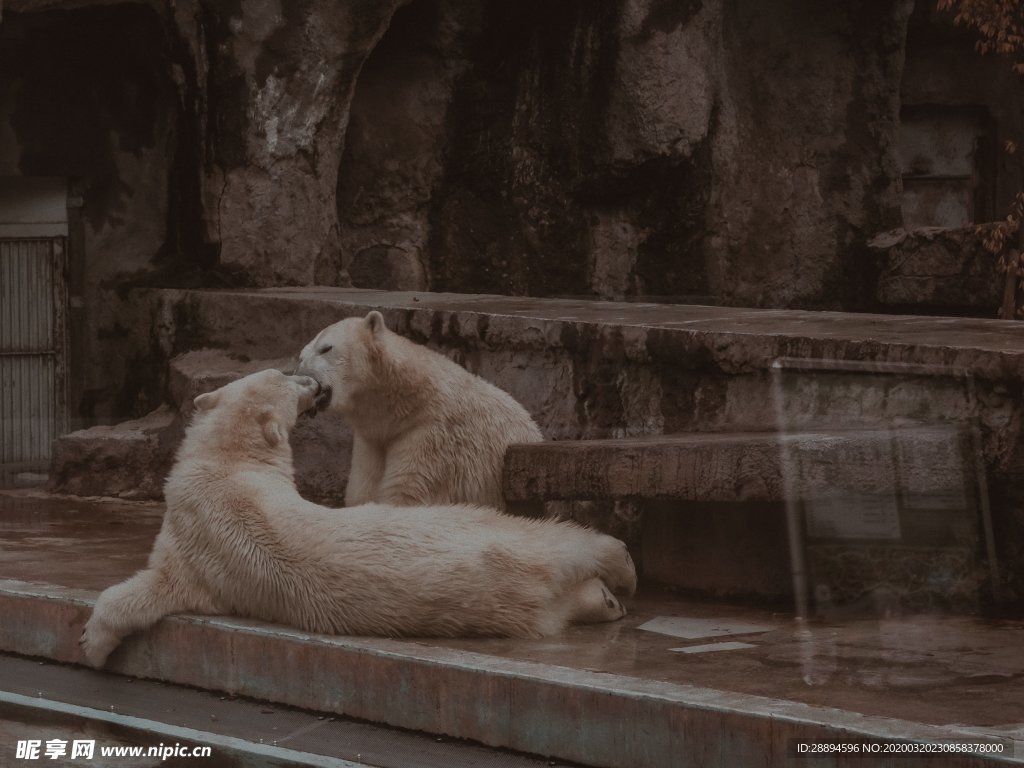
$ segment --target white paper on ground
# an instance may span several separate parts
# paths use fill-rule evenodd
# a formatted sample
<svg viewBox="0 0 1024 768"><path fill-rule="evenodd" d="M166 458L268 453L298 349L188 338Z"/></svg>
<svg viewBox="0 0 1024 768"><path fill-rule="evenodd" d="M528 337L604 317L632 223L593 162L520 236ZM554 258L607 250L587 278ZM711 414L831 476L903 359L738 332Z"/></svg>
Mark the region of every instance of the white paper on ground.
<svg viewBox="0 0 1024 768"><path fill-rule="evenodd" d="M738 634L750 634L771 631L773 626L739 620L690 618L684 617L658 617L639 626L638 629L686 639L694 639L708 637L717 637Z"/></svg>
<svg viewBox="0 0 1024 768"><path fill-rule="evenodd" d="M727 642L705 644L692 646L673 648L669 649L670 651L684 653L699 653L730 650L736 650L756 647L754 644L736 641L725 641Z"/></svg>

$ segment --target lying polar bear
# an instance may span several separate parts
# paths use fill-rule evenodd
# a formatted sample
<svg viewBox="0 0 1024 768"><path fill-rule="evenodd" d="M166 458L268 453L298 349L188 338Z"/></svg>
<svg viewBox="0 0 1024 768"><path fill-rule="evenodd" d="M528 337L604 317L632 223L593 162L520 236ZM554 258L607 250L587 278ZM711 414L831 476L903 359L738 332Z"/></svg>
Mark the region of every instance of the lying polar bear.
<svg viewBox="0 0 1024 768"><path fill-rule="evenodd" d="M348 318L323 329L301 352L296 373L314 377L323 388L317 404L346 418L353 430L353 452L345 500L348 507L372 501L401 505L467 503L505 508L501 485L505 451L510 443L540 441L543 435L526 410L511 396L442 355L388 330L381 312L372 311L363 318Z"/></svg>
<svg viewBox="0 0 1024 768"><path fill-rule="evenodd" d="M311 632L395 636L541 636L559 632L567 622L599 622L620 619L626 612L613 593L631 595L636 585L635 569L622 541L567 523L516 518L482 507L456 506L397 508L375 504L337 510L307 502L295 491L289 433L299 414L312 407L318 386L312 379L271 370L256 373L195 399L197 411L165 486L167 510L146 569L101 593L80 640L87 662L99 667L124 637L173 613L230 614L283 623Z"/></svg>

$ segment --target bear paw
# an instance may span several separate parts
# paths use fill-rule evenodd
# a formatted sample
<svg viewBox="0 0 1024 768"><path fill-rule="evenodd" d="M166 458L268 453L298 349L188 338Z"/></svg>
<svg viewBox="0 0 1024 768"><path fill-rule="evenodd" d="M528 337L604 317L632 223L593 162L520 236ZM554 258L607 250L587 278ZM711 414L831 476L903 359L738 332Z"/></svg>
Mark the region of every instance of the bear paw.
<svg viewBox="0 0 1024 768"><path fill-rule="evenodd" d="M569 620L582 623L592 623L616 621L626 615L626 609L603 581L599 578L593 577L577 585L568 596L571 603Z"/></svg>
<svg viewBox="0 0 1024 768"><path fill-rule="evenodd" d="M78 642L87 664L95 668L101 668L109 655L120 642L120 638L107 629L101 628L98 621L89 619Z"/></svg>

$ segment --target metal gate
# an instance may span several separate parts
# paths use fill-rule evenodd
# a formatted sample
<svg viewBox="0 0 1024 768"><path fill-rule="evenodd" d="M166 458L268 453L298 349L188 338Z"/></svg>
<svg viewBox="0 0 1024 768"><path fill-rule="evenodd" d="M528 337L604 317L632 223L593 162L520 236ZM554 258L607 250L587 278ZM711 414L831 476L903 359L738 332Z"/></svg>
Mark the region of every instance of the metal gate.
<svg viewBox="0 0 1024 768"><path fill-rule="evenodd" d="M19 473L44 471L48 468L53 440L66 430L65 297L65 237L0 239L0 485L10 485Z"/></svg>

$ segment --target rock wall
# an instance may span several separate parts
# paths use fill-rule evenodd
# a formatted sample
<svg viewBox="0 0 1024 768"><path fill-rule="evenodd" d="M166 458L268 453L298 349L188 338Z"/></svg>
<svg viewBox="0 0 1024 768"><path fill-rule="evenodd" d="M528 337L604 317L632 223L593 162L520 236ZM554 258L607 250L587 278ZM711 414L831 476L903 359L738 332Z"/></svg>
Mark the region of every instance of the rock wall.
<svg viewBox="0 0 1024 768"><path fill-rule="evenodd" d="M94 249L127 249L165 285L190 274L251 285L328 284L541 295L698 297L723 303L859 307L871 301L863 282L863 246L872 235L898 225L890 145L896 127L907 0L869 0L837 7L804 0L776 0L769 14L755 0L575 0L554 4L430 0L255 2L250 0L104 3L81 0L8 0L0 38L81 32L83 72L65 68L54 87L72 101L116 81L144 100L119 138L123 148L161 146L152 156L133 153L155 195L133 197L130 218L153 229L146 238L127 229ZM73 175L79 170L60 153L68 137L103 125L88 108L58 136L26 127L39 124L47 110L39 107L28 121L6 120L0 132L17 173L39 173L38 156L51 174ZM21 93L39 94L47 85L8 58L3 73L15 72ZM73 59L44 42L32 45L59 62ZM102 146L92 156L109 165L114 153ZM91 185L101 168L83 171Z"/></svg>
<svg viewBox="0 0 1024 768"><path fill-rule="evenodd" d="M876 233L899 225L898 169L891 155L898 119L903 43L911 3L899 2L832 6L798 1L773 4L770 15L754 1L672 3L632 0L614 3L565 3L540 26L533 20L546 14L530 3L490 8L481 21L479 53L473 55L451 103L450 154L443 183L433 199L430 283L435 289L540 295L661 296L746 305L863 308L872 304L872 270L865 243Z"/></svg>
<svg viewBox="0 0 1024 768"><path fill-rule="evenodd" d="M769 14L762 3L740 0L726 4L722 45L724 72L716 130L713 134L713 178L708 247L714 293L740 305L864 308L874 279L866 242L874 235L899 224L898 169L892 156L899 116L899 92L906 24L913 3L901 2L816 3L811 0L774 4Z"/></svg>
<svg viewBox="0 0 1024 768"><path fill-rule="evenodd" d="M422 290L428 287L430 265L427 244L430 233L430 204L442 178L447 151L446 114L457 81L468 67L468 47L477 23L477 4L468 2L427 2L419 1L397 10L387 31L363 65L354 94L338 178L337 210L340 227L341 248L334 261L325 262L316 281L333 285L347 275L355 286L373 286L404 290Z"/></svg>
<svg viewBox="0 0 1024 768"><path fill-rule="evenodd" d="M139 404L117 400L115 387L127 377L156 375L144 358L125 357L127 329L108 312L111 291L137 284L223 286L329 285L542 296L638 297L745 306L862 309L877 307L878 263L867 247L874 235L900 226L899 173L894 157L910 0L866 0L830 5L807 0L567 0L559 3L452 0L360 0L356 1L154 0L6 0L0 31L0 173L71 176L83 191L84 234L71 244L73 267L82 277L78 297L91 313L85 322L83 389L77 408L85 420L139 414ZM917 46L913 72L927 71L937 49ZM918 75L903 90L923 99L927 83Z"/></svg>
<svg viewBox="0 0 1024 768"><path fill-rule="evenodd" d="M198 3L207 20L201 33L209 39L208 141L214 162L208 167L206 182L211 198L205 209L213 240L219 243L221 264L244 273L246 281L262 284L311 284L320 265L335 262L340 245L335 203L338 169L356 79L365 60L386 29L399 0L370 0L342 3L325 0L306 0L299 2Z"/></svg>

